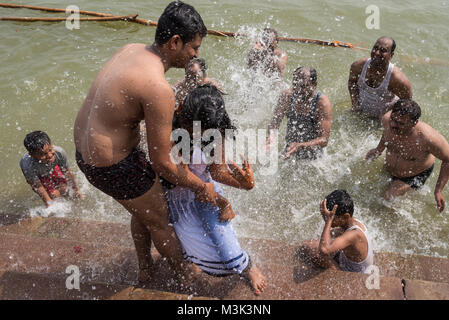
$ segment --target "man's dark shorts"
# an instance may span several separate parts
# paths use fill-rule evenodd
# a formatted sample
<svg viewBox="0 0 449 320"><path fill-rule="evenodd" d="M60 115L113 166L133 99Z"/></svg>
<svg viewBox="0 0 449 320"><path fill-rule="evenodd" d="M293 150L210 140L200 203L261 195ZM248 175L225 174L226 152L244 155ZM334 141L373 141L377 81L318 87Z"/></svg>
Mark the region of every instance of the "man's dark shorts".
<svg viewBox="0 0 449 320"><path fill-rule="evenodd" d="M391 176L392 180L399 180L407 184L412 188L416 190L423 186L425 182L428 178L432 172L434 167L433 163L432 166L417 175L413 176L414 177L401 178L393 176Z"/></svg>
<svg viewBox="0 0 449 320"><path fill-rule="evenodd" d="M80 153L76 150L76 161L80 169L85 175L89 182L98 189L117 200L127 200L136 198L142 195L151 189L155 181L156 175L152 168L150 163L146 158L145 153L136 147L126 158L111 166L107 167L96 167L85 163Z"/></svg>

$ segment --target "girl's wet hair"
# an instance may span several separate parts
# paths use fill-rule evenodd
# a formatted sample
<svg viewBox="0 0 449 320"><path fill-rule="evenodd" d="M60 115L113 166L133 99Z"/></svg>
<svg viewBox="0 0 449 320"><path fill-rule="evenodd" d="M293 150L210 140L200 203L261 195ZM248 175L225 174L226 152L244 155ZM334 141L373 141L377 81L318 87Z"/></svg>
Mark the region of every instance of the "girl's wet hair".
<svg viewBox="0 0 449 320"><path fill-rule="evenodd" d="M214 129L219 130L223 137L225 134L225 129L236 130L236 126L233 126L225 107L224 101L221 93L216 86L209 84L204 84L194 89L188 94L180 111L175 116L175 122L174 127L180 127L180 120L188 125L193 127L193 121L201 121L201 130Z"/></svg>

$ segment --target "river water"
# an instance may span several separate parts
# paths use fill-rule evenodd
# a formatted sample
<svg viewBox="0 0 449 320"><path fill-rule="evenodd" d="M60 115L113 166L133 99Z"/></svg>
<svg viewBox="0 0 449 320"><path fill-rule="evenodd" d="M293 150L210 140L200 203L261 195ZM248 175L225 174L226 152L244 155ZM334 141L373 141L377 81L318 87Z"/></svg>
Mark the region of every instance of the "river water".
<svg viewBox="0 0 449 320"><path fill-rule="evenodd" d="M333 107L334 117L329 145L323 157L312 162L279 161L274 175L262 175L261 165L255 165L256 187L249 192L225 188L225 194L230 200L237 215L233 223L239 236L273 239L296 243L305 239L319 237L323 224L319 211L319 200L336 188L345 188L355 200L355 216L366 224L373 238L375 249L447 257L449 229L448 209L440 214L435 207L433 192L441 162L437 160L434 172L420 192L412 192L390 205L385 204L382 197L388 183L388 176L382 169L384 156L371 164L364 161L365 152L377 145L381 132L378 125L349 112L350 104L347 85L350 64L370 51L325 47L281 41L279 48L289 54L286 74L281 82L275 83L261 75L257 77L246 69L246 56L259 30L267 26L277 29L281 36L344 41L369 49L379 36L387 35L396 39L397 47L393 62L403 70L412 83L414 98L423 109L422 119L449 139L449 97L448 93L449 51L447 22L449 18L449 1L436 0L424 1L311 1L276 0L270 1L211 1L191 0L191 4L199 11L209 29L246 33L249 37L227 38L208 36L204 40L199 54L209 63L208 75L218 80L226 93L226 107L239 130L266 129L280 91L289 86L294 69L301 65L314 66L318 72L319 89L330 97ZM153 43L155 28L126 22L81 22L80 29L68 30L64 22L56 23L39 22L27 23L0 21L0 40L0 168L0 215L32 214L70 216L109 221L129 222L129 214L111 199L89 185L74 163L73 125L75 117L96 74L119 47L132 42ZM42 203L25 182L17 162L24 153L23 137L32 130L45 130L56 144L65 149L86 199L81 202L60 201L48 209L43 209ZM120 1L33 1L26 4L63 8L76 4L80 9L123 15L138 13L140 18L156 21L169 1L152 1L136 0L131 3ZM0 8L0 16L66 16L61 14L18 9ZM380 22L379 29L368 29L365 22L370 14L364 11L370 5L378 6ZM168 82L173 83L183 77L183 70L172 69L167 72ZM285 122L280 131L281 141L285 132ZM442 193L449 200L448 188Z"/></svg>

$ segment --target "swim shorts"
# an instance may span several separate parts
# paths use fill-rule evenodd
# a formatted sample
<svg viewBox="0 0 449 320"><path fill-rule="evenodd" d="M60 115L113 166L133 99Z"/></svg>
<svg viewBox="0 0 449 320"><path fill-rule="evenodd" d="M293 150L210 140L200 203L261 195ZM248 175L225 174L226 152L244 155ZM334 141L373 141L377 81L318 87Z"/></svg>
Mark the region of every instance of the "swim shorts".
<svg viewBox="0 0 449 320"><path fill-rule="evenodd" d="M45 176L39 177L39 179L41 183L49 194L53 193L56 190L61 186L65 186L67 183L67 181L62 171L59 166L60 165L56 165L53 170L51 174L49 176Z"/></svg>
<svg viewBox="0 0 449 320"><path fill-rule="evenodd" d="M105 167L96 167L85 163L80 153L76 150L76 161L80 169L85 175L89 182L98 189L117 200L127 200L136 198L142 195L151 189L155 181L156 175L152 168L150 163L146 158L145 153L141 150L135 147L126 158L111 166Z"/></svg>
<svg viewBox="0 0 449 320"><path fill-rule="evenodd" d="M417 175L416 175L412 177L401 178L393 176L391 176L393 181L395 180L399 180L407 184L412 188L416 190L423 186L425 182L428 178L432 172L434 167L433 163L432 166Z"/></svg>

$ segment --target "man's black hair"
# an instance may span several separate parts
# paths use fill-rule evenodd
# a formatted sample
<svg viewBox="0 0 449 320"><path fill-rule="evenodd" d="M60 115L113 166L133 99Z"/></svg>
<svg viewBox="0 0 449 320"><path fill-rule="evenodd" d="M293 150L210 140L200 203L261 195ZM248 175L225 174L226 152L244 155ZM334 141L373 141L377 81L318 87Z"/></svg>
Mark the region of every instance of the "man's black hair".
<svg viewBox="0 0 449 320"><path fill-rule="evenodd" d="M165 9L158 21L158 24L156 30L155 40L158 45L164 45L169 39L175 35L179 35L184 44L195 39L196 33L203 37L207 35L207 29L200 15L193 6L186 4L181 1L172 1Z"/></svg>
<svg viewBox="0 0 449 320"><path fill-rule="evenodd" d="M393 105L392 112L393 113L398 112L402 115L408 115L413 122L416 123L419 119L421 115L421 109L419 105L414 101L410 99L400 99Z"/></svg>
<svg viewBox="0 0 449 320"><path fill-rule="evenodd" d="M51 144L51 141L49 137L45 132L41 131L33 131L35 132L28 133L25 138L24 141L24 145L27 150L30 154L43 149L46 144Z"/></svg>
<svg viewBox="0 0 449 320"><path fill-rule="evenodd" d="M236 126L233 126L225 107L221 92L213 85L207 83L196 88L189 93L185 99L182 107L177 117L181 118L183 122L186 122L193 125L193 121L201 121L201 130L214 129L218 129L223 136L225 136L225 129L235 130Z"/></svg>
<svg viewBox="0 0 449 320"><path fill-rule="evenodd" d="M353 216L354 208L354 204L352 199L348 193L344 190L339 189L341 190L336 190L329 194L326 198L326 206L329 211L332 211L333 207L336 205L338 206L335 215L338 216L344 215L345 213L349 213L351 217Z"/></svg>
<svg viewBox="0 0 449 320"><path fill-rule="evenodd" d="M317 73L316 69L310 67L300 66L294 71L293 76L295 78L299 76L300 75L305 74L308 70L309 74L309 78L310 82L312 85L316 85L317 83Z"/></svg>

